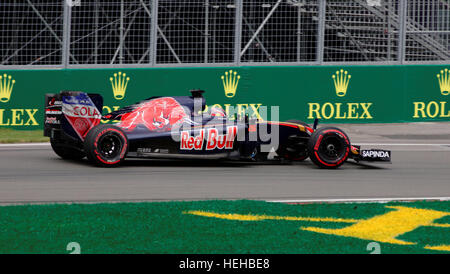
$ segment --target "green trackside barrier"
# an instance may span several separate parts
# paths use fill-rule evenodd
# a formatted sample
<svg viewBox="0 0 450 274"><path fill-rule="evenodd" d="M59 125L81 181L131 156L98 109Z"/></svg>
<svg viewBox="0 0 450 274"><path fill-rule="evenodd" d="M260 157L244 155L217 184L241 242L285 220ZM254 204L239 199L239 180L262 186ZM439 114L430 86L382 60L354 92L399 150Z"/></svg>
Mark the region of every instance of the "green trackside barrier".
<svg viewBox="0 0 450 274"><path fill-rule="evenodd" d="M0 128L39 129L43 127L44 107L44 93L55 93L61 90L76 90L99 93L105 96L103 114L148 97L159 95L165 96L188 95L190 89L198 88L206 90L205 96L209 107L217 103L229 113L246 113L254 117L263 116L263 105L268 107L268 120L300 119L310 123L316 118L320 118L322 123L376 123L438 121L450 121L450 64L444 65L368 66L296 66L274 67L222 67L194 68L84 69L48 70L0 70ZM279 106L279 118L271 112L271 106Z"/></svg>

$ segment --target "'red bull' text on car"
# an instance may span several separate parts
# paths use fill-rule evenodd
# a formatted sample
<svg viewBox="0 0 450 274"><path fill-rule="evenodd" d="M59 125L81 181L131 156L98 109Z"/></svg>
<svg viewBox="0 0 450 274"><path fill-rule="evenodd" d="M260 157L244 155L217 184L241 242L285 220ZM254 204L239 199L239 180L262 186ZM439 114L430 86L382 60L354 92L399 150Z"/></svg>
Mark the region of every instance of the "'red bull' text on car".
<svg viewBox="0 0 450 274"><path fill-rule="evenodd" d="M302 161L309 157L320 168L337 168L349 159L357 161L372 161L391 162L391 151L377 149L361 150L360 146L352 145L346 133L339 128L327 127L317 129L317 119L312 127L301 121L291 120L284 122L248 119L248 115L232 117L219 107L207 108L202 90L191 90L191 96L153 97L102 116L103 99L101 95L74 91L62 91L57 94L45 94L45 114L44 135L50 137L51 146L56 154L65 159L81 159L85 157L96 166L113 167L123 162L125 158L142 158L231 159L257 161L266 161L270 152L274 152L277 160ZM104 120L113 120L112 124L103 124Z"/></svg>

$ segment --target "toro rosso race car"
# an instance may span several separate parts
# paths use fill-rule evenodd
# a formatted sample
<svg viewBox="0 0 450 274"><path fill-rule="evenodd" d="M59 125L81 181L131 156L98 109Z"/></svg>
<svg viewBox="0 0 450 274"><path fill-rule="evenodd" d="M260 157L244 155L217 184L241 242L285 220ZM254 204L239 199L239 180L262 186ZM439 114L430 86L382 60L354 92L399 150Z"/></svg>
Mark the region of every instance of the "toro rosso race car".
<svg viewBox="0 0 450 274"><path fill-rule="evenodd" d="M349 159L357 161L374 161L391 162L391 151L377 149L361 150L359 146L351 145L350 140L346 133L339 128L329 127L317 128L318 119L312 127L298 120L279 122L250 119L247 115L230 117L221 107L206 108L202 90L191 90L191 96L153 97L102 116L103 100L102 95L73 91L62 91L58 94L45 94L45 114L44 135L50 137L51 146L56 154L65 159L80 159L87 157L89 161L98 166L107 167L117 166L127 158L233 159L255 161L266 161L270 152L275 156L271 158L282 161L303 161L309 157L320 168L337 168Z"/></svg>

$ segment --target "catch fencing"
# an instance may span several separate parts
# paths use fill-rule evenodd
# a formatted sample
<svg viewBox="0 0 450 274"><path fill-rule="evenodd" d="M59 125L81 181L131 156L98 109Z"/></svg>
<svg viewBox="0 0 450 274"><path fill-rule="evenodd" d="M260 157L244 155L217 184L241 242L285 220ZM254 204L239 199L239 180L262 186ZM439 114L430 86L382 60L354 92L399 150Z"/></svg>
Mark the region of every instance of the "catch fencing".
<svg viewBox="0 0 450 274"><path fill-rule="evenodd" d="M0 68L6 69L23 68L75 68L197 66L315 65L352 64L422 64L426 63L447 64L450 60L450 1L446 0L125 0L99 1L101 0L1 0L0 5Z"/></svg>

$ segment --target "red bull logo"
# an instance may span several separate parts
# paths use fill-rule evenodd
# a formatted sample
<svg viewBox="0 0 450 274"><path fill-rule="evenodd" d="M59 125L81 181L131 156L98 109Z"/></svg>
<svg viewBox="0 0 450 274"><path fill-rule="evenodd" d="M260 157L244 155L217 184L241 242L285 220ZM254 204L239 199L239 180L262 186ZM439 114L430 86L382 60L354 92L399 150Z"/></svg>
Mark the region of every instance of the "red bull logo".
<svg viewBox="0 0 450 274"><path fill-rule="evenodd" d="M200 150L205 147L206 150L223 149L232 149L234 144L235 139L237 134L237 126L232 126L227 128L226 133L221 135L218 130L219 129L213 128L206 129L207 133L206 135L208 139L205 139L205 129L202 129L197 136L190 136L189 131L181 131L180 150Z"/></svg>
<svg viewBox="0 0 450 274"><path fill-rule="evenodd" d="M118 125L126 130L133 130L138 125L143 125L151 131L170 131L173 125L177 123L187 116L183 108L175 99L169 97L165 97L152 100L143 104L130 113L127 113L122 116L121 121Z"/></svg>

